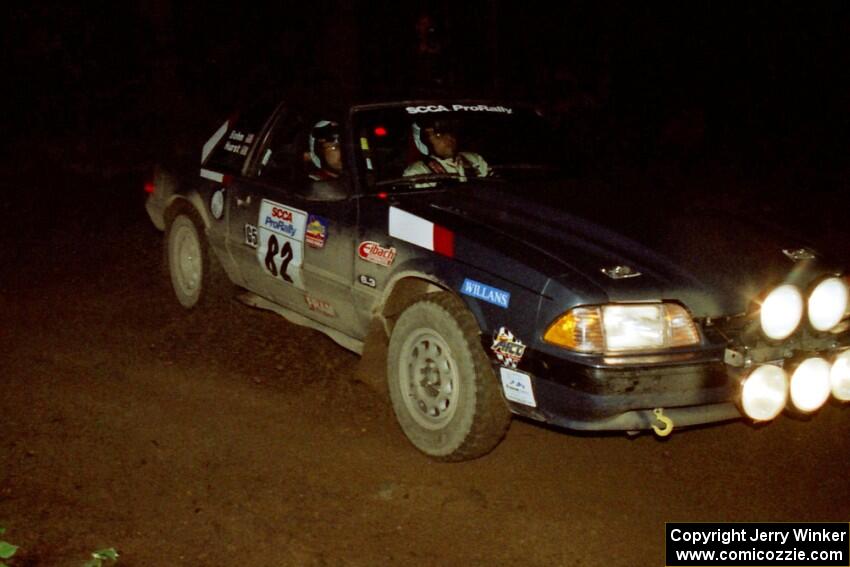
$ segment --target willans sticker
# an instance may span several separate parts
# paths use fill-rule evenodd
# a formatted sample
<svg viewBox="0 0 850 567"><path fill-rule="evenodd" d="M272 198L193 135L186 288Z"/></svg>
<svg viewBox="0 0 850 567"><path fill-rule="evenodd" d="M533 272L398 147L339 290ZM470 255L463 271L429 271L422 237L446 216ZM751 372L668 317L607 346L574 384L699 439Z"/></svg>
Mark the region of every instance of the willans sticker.
<svg viewBox="0 0 850 567"><path fill-rule="evenodd" d="M503 308L509 308L511 293L504 290L490 286L472 279L466 278L463 283L460 289L461 293L476 298Z"/></svg>
<svg viewBox="0 0 850 567"><path fill-rule="evenodd" d="M501 364L508 368L515 369L523 356L526 346L509 331L505 327L501 327L495 336L491 348L494 353Z"/></svg>

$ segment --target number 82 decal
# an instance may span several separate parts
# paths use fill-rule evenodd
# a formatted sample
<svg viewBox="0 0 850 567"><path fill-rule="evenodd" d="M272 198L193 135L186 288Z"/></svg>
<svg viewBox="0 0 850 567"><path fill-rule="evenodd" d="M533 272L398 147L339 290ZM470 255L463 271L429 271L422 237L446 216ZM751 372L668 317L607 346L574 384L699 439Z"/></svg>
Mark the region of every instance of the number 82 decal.
<svg viewBox="0 0 850 567"><path fill-rule="evenodd" d="M263 200L261 204L258 221L259 243L257 250L257 258L264 271L272 276L302 288L300 269L302 263L307 213L272 201Z"/></svg>

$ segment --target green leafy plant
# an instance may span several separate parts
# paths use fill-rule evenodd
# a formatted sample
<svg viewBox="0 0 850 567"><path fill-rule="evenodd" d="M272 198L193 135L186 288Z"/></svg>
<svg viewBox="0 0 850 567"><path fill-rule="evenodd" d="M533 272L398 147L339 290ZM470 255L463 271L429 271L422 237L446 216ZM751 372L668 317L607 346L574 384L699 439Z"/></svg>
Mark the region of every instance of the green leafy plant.
<svg viewBox="0 0 850 567"><path fill-rule="evenodd" d="M103 567L105 561L117 562L119 555L115 548L107 548L92 553L92 559L84 563L82 567Z"/></svg>
<svg viewBox="0 0 850 567"><path fill-rule="evenodd" d="M13 545L10 543L0 539L0 567L8 567L4 560L12 558L18 550L18 546ZM2 535L6 532L5 528L0 527L0 535Z"/></svg>

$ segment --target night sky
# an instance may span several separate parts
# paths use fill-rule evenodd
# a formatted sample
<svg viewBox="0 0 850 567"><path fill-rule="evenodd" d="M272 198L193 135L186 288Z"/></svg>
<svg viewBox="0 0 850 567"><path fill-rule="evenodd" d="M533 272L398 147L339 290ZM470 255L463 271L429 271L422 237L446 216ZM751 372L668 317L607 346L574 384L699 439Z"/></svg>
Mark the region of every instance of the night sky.
<svg viewBox="0 0 850 567"><path fill-rule="evenodd" d="M308 2L267 5L223 4L196 1L139 0L124 2L45 2L7 7L4 35L6 91L14 111L6 113L6 145L51 143L78 147L76 159L123 159L131 142L139 159L150 161L205 138L221 117L258 96L315 99L440 96L449 94L530 100L549 110L579 154L605 169L612 160L644 171L660 159L690 164L721 163L767 178L783 178L785 193L800 190L843 192L850 177L847 166L850 50L848 4L839 2L564 2L555 7L513 2ZM425 14L431 19L428 33L418 37L416 24Z"/></svg>

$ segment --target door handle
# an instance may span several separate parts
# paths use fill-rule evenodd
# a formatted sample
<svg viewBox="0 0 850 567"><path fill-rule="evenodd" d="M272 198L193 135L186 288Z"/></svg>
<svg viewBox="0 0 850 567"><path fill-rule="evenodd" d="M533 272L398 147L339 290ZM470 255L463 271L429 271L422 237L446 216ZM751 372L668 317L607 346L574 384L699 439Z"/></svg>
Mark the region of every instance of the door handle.
<svg viewBox="0 0 850 567"><path fill-rule="evenodd" d="M248 195L243 199L238 197L236 199L236 203L237 207L246 207L250 205L251 203L251 197L252 196Z"/></svg>

